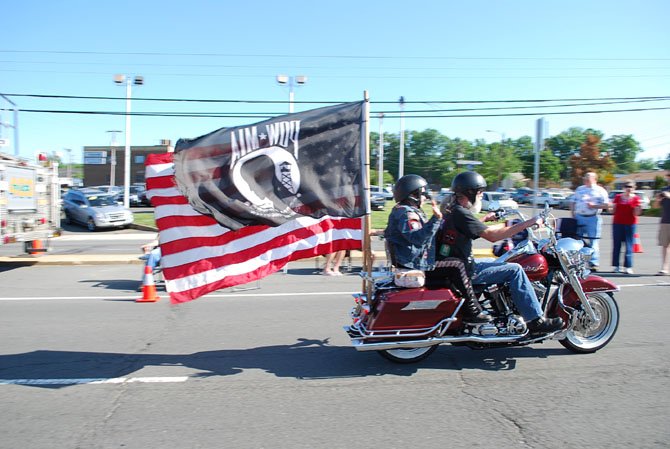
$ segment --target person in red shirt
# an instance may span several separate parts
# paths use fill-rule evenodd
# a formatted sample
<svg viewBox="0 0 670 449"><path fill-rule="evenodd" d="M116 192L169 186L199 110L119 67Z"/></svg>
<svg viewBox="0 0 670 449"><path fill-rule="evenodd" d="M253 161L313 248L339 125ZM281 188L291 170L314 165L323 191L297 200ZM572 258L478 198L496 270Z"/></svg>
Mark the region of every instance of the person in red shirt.
<svg viewBox="0 0 670 449"><path fill-rule="evenodd" d="M633 253L634 235L636 230L637 216L641 214L641 201L639 196L635 195L635 183L631 181L626 182L624 192L616 195L613 201L613 245L612 264L616 273L624 272L627 274L633 274ZM624 266L623 271L620 265L620 255L622 243L625 243L625 247Z"/></svg>

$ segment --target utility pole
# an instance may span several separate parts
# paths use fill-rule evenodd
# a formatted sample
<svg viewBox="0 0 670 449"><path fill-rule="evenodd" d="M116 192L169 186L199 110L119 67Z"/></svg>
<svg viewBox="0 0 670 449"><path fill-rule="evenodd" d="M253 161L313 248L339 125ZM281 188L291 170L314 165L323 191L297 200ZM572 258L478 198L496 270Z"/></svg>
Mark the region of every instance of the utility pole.
<svg viewBox="0 0 670 449"><path fill-rule="evenodd" d="M384 152L384 147L383 124L384 113L379 113L379 139L378 162L378 190L380 193L383 192L383 186L384 188L383 179L383 174Z"/></svg>

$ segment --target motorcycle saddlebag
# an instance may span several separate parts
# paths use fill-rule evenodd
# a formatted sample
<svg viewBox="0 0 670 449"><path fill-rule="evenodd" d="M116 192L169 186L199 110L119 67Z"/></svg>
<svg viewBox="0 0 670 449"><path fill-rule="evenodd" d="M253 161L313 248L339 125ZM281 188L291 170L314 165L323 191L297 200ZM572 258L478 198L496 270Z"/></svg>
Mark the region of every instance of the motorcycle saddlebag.
<svg viewBox="0 0 670 449"><path fill-rule="evenodd" d="M367 325L369 331L423 329L433 327L445 318L452 316L461 300L448 289L436 289L418 288L396 290L383 293L379 299L375 312L369 317Z"/></svg>

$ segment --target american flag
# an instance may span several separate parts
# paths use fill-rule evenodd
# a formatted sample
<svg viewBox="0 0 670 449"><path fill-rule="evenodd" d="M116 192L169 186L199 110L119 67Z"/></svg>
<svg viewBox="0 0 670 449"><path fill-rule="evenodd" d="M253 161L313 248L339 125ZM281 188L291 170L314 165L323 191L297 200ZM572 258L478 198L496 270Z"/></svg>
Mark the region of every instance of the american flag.
<svg viewBox="0 0 670 449"><path fill-rule="evenodd" d="M172 153L149 155L146 162L147 194L155 208L155 216L162 254L161 264L172 303L187 302L213 291L247 283L262 278L283 268L288 262L341 250L361 249L362 233L362 218L338 218L326 216L319 218L301 216L275 227L264 225L246 226L234 231L219 224L212 216L203 214L195 210L177 188L175 178L175 167Z"/></svg>

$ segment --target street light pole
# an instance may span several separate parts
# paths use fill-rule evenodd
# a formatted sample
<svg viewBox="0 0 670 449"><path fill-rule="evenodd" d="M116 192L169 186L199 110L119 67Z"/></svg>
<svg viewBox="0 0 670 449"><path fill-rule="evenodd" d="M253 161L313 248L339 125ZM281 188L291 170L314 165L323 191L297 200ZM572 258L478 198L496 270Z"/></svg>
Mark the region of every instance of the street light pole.
<svg viewBox="0 0 670 449"><path fill-rule="evenodd" d="M123 201L124 207L129 208L129 198L131 155L130 147L131 137L131 121L130 116L131 110L132 84L139 85L143 85L143 77L139 76L132 78L128 75L120 75L118 74L114 76L114 82L119 85L125 83L126 87L126 100L125 141L124 177L124 199Z"/></svg>
<svg viewBox="0 0 670 449"><path fill-rule="evenodd" d="M297 85L304 85L307 81L307 77L303 75L291 76L281 74L276 76L276 81L281 85L288 85L289 89L289 113L294 113L294 87Z"/></svg>
<svg viewBox="0 0 670 449"><path fill-rule="evenodd" d="M118 130L108 130L107 133L111 133L110 152L110 186L115 186L115 180L116 176L115 175L117 162L116 159L116 150L117 142L116 135L122 131Z"/></svg>
<svg viewBox="0 0 670 449"><path fill-rule="evenodd" d="M72 185L74 184L72 180L72 159L71 155L72 149L68 148L64 148L64 149L68 154L68 161L66 169L66 174L67 178L69 178Z"/></svg>
<svg viewBox="0 0 670 449"><path fill-rule="evenodd" d="M404 164L405 142L405 136L404 113L404 108L405 100L403 96L399 97L400 115L400 126L399 149L399 159L398 180L404 175Z"/></svg>

